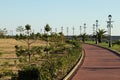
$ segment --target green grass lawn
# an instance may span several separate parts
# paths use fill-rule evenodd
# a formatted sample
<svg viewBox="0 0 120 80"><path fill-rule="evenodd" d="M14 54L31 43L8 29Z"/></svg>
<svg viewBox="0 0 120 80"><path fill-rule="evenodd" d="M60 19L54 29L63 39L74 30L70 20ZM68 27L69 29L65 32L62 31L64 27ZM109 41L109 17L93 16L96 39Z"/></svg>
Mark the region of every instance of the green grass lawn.
<svg viewBox="0 0 120 80"><path fill-rule="evenodd" d="M102 42L103 43L98 43L98 45L103 47L111 49L116 51L119 52L120 55L120 45L116 44L113 44L111 48L109 48L108 43ZM96 43L92 41L87 41L86 43L94 44Z"/></svg>

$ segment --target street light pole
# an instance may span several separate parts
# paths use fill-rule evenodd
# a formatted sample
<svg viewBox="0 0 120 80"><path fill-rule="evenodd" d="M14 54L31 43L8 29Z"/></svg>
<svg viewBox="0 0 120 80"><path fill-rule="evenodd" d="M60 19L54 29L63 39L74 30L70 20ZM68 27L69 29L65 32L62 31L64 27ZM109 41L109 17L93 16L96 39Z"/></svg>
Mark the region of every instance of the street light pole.
<svg viewBox="0 0 120 80"><path fill-rule="evenodd" d="M40 32L42 35L42 29L41 27Z"/></svg>
<svg viewBox="0 0 120 80"><path fill-rule="evenodd" d="M93 24L93 39L95 42L95 24Z"/></svg>
<svg viewBox="0 0 120 80"><path fill-rule="evenodd" d="M61 31L63 35L63 27L61 27Z"/></svg>
<svg viewBox="0 0 120 80"><path fill-rule="evenodd" d="M81 36L82 27L81 25L80 28L80 34Z"/></svg>
<svg viewBox="0 0 120 80"><path fill-rule="evenodd" d="M75 29L73 25L73 27L73 37L74 35L74 31Z"/></svg>
<svg viewBox="0 0 120 80"><path fill-rule="evenodd" d="M74 25L72 29L73 29L73 41L74 39L74 29L75 31Z"/></svg>
<svg viewBox="0 0 120 80"><path fill-rule="evenodd" d="M55 33L57 33L57 28L55 28Z"/></svg>
<svg viewBox="0 0 120 80"><path fill-rule="evenodd" d="M96 20L96 44L98 44L98 33L97 35L98 27L98 20Z"/></svg>
<svg viewBox="0 0 120 80"><path fill-rule="evenodd" d="M110 21L107 21L107 25L109 38L109 47L112 47L112 43L111 32L112 24L110 24L114 21L111 21L112 15L108 15L108 20Z"/></svg>
<svg viewBox="0 0 120 80"><path fill-rule="evenodd" d="M51 34L52 32L52 27L51 29Z"/></svg>
<svg viewBox="0 0 120 80"><path fill-rule="evenodd" d="M67 40L68 38L68 34L69 28L67 26Z"/></svg>
<svg viewBox="0 0 120 80"><path fill-rule="evenodd" d="M95 35L95 24L93 24L93 35Z"/></svg>
<svg viewBox="0 0 120 80"><path fill-rule="evenodd" d="M86 23L84 23L84 35L86 32Z"/></svg>

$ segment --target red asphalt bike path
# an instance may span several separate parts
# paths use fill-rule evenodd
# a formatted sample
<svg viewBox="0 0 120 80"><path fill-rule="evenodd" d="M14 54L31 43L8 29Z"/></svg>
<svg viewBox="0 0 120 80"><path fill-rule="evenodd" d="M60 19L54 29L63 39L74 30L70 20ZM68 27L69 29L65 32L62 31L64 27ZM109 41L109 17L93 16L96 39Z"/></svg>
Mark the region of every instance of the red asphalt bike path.
<svg viewBox="0 0 120 80"><path fill-rule="evenodd" d="M72 80L120 80L120 57L116 55L112 52L103 48L92 45L87 44L83 44L83 47L85 51L85 56L83 64L81 65L76 73L73 77Z"/></svg>

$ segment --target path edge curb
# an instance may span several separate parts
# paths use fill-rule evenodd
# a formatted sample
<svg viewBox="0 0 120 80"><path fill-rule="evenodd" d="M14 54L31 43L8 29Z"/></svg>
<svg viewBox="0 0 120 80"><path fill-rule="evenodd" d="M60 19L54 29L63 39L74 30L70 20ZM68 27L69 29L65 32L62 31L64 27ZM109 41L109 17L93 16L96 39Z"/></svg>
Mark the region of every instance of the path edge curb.
<svg viewBox="0 0 120 80"><path fill-rule="evenodd" d="M71 80L71 79L77 71L78 67L80 67L82 64L84 60L85 55L85 51L82 47L82 52L81 56L78 60L76 64L73 68L63 79L64 80Z"/></svg>

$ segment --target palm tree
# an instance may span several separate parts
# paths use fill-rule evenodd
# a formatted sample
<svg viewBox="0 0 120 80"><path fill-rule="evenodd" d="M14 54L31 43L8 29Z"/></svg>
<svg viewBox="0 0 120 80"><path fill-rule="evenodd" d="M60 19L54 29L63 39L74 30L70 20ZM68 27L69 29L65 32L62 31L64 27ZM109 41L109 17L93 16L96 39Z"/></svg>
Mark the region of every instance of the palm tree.
<svg viewBox="0 0 120 80"><path fill-rule="evenodd" d="M101 43L102 41L102 39L104 35L104 33L105 33L107 32L103 29L99 29L97 33L98 37L98 42Z"/></svg>
<svg viewBox="0 0 120 80"><path fill-rule="evenodd" d="M85 42L85 40L87 37L86 33L82 34L81 33L82 41Z"/></svg>

